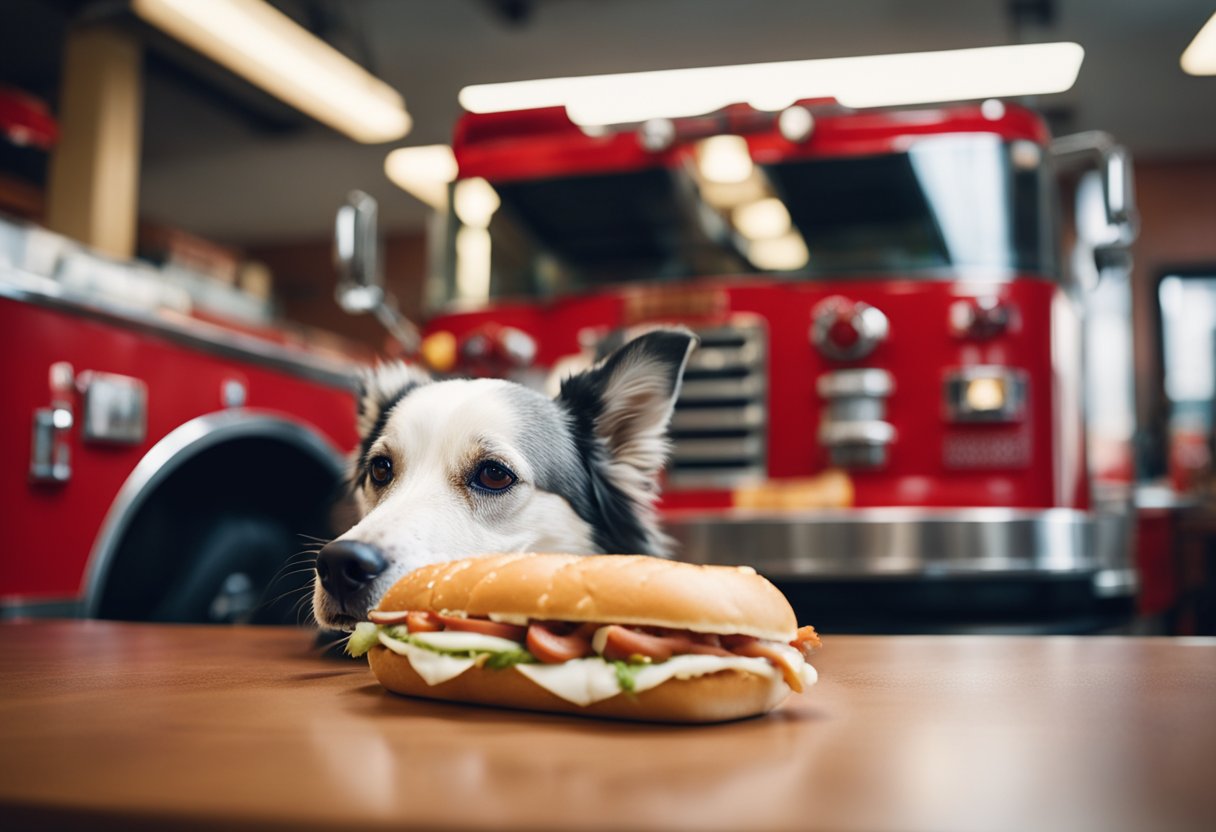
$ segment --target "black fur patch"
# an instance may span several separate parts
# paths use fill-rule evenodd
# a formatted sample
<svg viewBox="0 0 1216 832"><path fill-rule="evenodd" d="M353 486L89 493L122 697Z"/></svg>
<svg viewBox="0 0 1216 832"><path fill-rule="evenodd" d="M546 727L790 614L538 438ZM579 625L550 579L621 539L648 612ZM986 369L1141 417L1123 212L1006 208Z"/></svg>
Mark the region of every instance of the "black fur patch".
<svg viewBox="0 0 1216 832"><path fill-rule="evenodd" d="M398 388L376 391L374 402L378 408L377 417L371 429L361 440L358 461L350 486L352 491L362 487L366 481L370 450L382 434L392 410L408 394L426 382L410 382ZM365 383L358 402L358 409L361 416L365 414L372 399L372 393L366 389Z"/></svg>
<svg viewBox="0 0 1216 832"><path fill-rule="evenodd" d="M595 433L594 425L603 408L602 392L607 378L591 374L582 374L563 381L558 402L565 407L572 418L575 445L588 475L585 498L569 501L576 512L591 527L595 544L600 551L611 554L659 554L650 551L650 536L638 517L632 500L606 478L604 470L609 454L603 442Z"/></svg>
<svg viewBox="0 0 1216 832"><path fill-rule="evenodd" d="M673 395L679 382L679 372L694 336L685 332L657 331L639 337L614 353L600 366L566 379L556 400L571 416L575 443L589 476L586 499L571 502L579 516L591 526L596 546L606 553L663 554L652 550L655 540L639 517L635 502L607 478L605 470L611 451L596 433L594 424L604 410L607 387L621 364L641 351L668 371L668 392Z"/></svg>

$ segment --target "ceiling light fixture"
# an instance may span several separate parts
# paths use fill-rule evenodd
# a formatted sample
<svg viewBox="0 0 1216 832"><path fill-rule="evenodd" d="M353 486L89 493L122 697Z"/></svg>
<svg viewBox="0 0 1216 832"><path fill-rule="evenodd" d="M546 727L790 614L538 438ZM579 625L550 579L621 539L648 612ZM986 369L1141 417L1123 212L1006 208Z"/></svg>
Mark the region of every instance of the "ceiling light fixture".
<svg viewBox="0 0 1216 832"><path fill-rule="evenodd" d="M697 148L697 163L701 176L708 182L723 184L735 184L744 182L752 175L753 165L746 140L742 136L724 134L710 137L700 142Z"/></svg>
<svg viewBox="0 0 1216 832"><path fill-rule="evenodd" d="M1207 21L1184 51L1180 59L1181 67L1186 73L1196 76L1216 75L1216 12Z"/></svg>
<svg viewBox="0 0 1216 832"><path fill-rule="evenodd" d="M873 107L1047 94L1065 91L1075 83L1085 50L1074 42L1056 42L941 51L823 59L549 79L468 86L459 92L459 102L467 110L478 114L564 105L574 123L587 127L698 115L742 102L766 111L779 111L802 99L831 97L848 107Z"/></svg>
<svg viewBox="0 0 1216 832"><path fill-rule="evenodd" d="M732 212L732 223L741 234L751 240L774 239L785 235L791 230L791 218L785 204L777 197L769 197L736 207Z"/></svg>
<svg viewBox="0 0 1216 832"><path fill-rule="evenodd" d="M372 144L401 139L413 125L399 92L262 0L133 0L132 8L139 17L288 104L357 141Z"/></svg>
<svg viewBox="0 0 1216 832"><path fill-rule="evenodd" d="M792 231L778 238L752 241L747 249L747 258L758 268L769 271L792 271L804 268L809 261L809 253L804 240L798 232Z"/></svg>
<svg viewBox="0 0 1216 832"><path fill-rule="evenodd" d="M448 186L457 176L458 168L455 156L448 145L429 145L393 149L385 158L385 173L394 184L431 207L440 210L445 210L448 202Z"/></svg>

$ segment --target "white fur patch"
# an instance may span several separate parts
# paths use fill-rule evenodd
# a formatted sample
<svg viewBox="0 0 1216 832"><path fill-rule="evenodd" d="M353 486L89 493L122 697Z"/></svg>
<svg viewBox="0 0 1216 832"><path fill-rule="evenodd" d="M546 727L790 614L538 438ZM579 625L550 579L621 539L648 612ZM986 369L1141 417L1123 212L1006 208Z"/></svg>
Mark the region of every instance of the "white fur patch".
<svg viewBox="0 0 1216 832"><path fill-rule="evenodd" d="M509 382L494 380L462 380L431 383L408 394L393 411L369 454L386 456L392 461L393 479L385 489L377 490L369 482L356 493L363 519L339 538L377 545L391 565L368 589L366 606L370 608L401 575L426 564L479 554L536 551L587 553L595 551L591 528L562 497L537 489L531 464L519 446L517 417L503 393ZM469 485L468 480L482 459L492 459L508 467L518 477L515 485L500 493L487 493ZM314 594L314 612L321 625L332 624L332 602L319 586Z"/></svg>

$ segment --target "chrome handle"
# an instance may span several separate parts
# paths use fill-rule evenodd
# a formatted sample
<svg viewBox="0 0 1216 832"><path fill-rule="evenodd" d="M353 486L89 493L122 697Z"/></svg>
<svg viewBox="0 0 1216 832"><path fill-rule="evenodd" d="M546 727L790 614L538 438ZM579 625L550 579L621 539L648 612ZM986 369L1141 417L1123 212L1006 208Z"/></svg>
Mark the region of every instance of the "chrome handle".
<svg viewBox="0 0 1216 832"><path fill-rule="evenodd" d="M68 433L74 422L72 411L65 407L39 408L34 412L32 446L29 476L34 482L67 482L71 477L70 450L68 443Z"/></svg>
<svg viewBox="0 0 1216 832"><path fill-rule="evenodd" d="M66 362L58 362L50 366L49 381L52 402L50 407L34 410L29 477L32 482L67 482L71 476L70 449L67 435L75 421L71 402L74 391L75 375L72 366Z"/></svg>

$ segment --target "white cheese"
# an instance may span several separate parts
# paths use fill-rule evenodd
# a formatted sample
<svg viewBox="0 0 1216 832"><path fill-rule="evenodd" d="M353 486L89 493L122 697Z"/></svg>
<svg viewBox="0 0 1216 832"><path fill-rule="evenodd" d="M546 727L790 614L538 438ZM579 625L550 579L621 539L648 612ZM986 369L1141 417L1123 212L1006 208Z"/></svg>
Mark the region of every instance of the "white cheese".
<svg viewBox="0 0 1216 832"><path fill-rule="evenodd" d="M493 653L511 652L523 649L523 644L512 640L468 631L447 630L443 631L410 633L410 637L414 642L445 651L473 651Z"/></svg>
<svg viewBox="0 0 1216 832"><path fill-rule="evenodd" d="M393 639L383 633L379 633L379 642L393 652L406 657L415 671L429 685L436 685L460 675L475 665L476 660L472 658L464 658L447 655Z"/></svg>
<svg viewBox="0 0 1216 832"><path fill-rule="evenodd" d="M536 684L561 698L583 707L621 693L614 666L597 657L572 660L559 664L525 664L515 665L515 670L528 678Z"/></svg>
<svg viewBox="0 0 1216 832"><path fill-rule="evenodd" d="M641 692L657 686L672 678L681 679L688 679L725 670L737 670L752 673L769 679L779 673L768 660L761 658L732 656L728 657L708 655L680 655L661 663L653 664L639 669L635 677L636 681L635 692Z"/></svg>
<svg viewBox="0 0 1216 832"><path fill-rule="evenodd" d="M580 706L585 706L616 695L622 692L613 665L596 656L553 665L516 665L515 670L555 695ZM766 659L734 656L726 657L707 655L683 655L674 657L666 661L638 668L635 673L635 692L639 693L655 687L672 678L687 679L726 670L740 670L771 678L778 672Z"/></svg>

